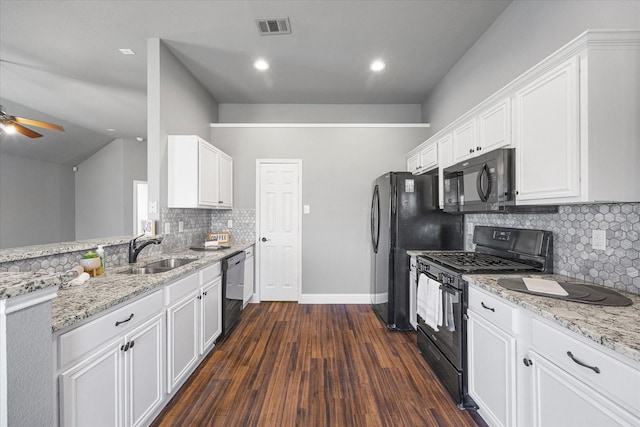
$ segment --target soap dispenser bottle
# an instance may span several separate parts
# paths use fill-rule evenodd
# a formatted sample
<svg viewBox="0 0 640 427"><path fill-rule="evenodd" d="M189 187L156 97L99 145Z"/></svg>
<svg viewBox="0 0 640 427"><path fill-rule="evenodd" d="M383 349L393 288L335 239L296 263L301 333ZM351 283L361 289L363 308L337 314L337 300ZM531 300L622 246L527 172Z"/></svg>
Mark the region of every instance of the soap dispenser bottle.
<svg viewBox="0 0 640 427"><path fill-rule="evenodd" d="M105 264L105 254L104 250L103 245L98 245L96 252L96 253L99 257L100 258L102 271L104 272Z"/></svg>

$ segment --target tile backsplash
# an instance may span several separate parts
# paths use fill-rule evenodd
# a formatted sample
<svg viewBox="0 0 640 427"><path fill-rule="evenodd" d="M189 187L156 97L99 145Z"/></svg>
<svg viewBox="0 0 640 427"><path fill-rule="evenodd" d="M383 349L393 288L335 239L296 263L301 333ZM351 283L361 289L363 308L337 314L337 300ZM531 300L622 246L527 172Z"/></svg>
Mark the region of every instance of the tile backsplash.
<svg viewBox="0 0 640 427"><path fill-rule="evenodd" d="M621 203L614 204L572 205L560 206L557 214L465 214L465 249L474 250L472 239L473 229L476 225L488 225L553 231L554 243L554 272L568 276L626 291L640 295L640 203ZM606 230L606 250L594 250L591 245L592 233L594 229Z"/></svg>
<svg viewBox="0 0 640 427"><path fill-rule="evenodd" d="M227 231L231 232L232 240L239 241L254 241L256 229L256 213L255 209L234 209L232 210L225 210L213 211L211 215L211 224L210 226L212 231ZM232 220L232 228L228 227L228 220Z"/></svg>

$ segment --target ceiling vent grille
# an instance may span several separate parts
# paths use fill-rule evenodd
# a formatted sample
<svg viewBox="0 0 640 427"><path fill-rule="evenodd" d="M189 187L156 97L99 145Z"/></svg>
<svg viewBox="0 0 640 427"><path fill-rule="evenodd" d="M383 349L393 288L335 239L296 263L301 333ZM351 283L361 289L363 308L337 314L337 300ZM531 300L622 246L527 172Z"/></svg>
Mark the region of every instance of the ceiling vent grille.
<svg viewBox="0 0 640 427"><path fill-rule="evenodd" d="M265 19L257 19L256 21L261 35L267 35L290 34L291 30L289 18L269 18Z"/></svg>

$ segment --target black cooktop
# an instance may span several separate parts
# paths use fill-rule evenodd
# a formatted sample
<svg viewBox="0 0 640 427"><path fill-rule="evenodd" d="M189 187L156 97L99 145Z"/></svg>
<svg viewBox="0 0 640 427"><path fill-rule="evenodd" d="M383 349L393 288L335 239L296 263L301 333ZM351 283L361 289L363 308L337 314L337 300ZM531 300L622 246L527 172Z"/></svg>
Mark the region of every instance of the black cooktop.
<svg viewBox="0 0 640 427"><path fill-rule="evenodd" d="M454 251L428 251L421 255L422 258L461 272L489 272L496 271L503 272L536 271L536 269L530 265L496 256L476 252Z"/></svg>

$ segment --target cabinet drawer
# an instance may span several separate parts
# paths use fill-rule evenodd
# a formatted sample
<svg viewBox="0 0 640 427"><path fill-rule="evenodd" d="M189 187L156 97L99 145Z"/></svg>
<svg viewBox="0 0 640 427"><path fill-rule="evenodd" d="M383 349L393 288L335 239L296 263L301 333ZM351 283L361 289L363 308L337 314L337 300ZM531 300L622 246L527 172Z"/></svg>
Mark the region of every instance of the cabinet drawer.
<svg viewBox="0 0 640 427"><path fill-rule="evenodd" d="M194 273L179 280L165 287L166 303L168 306L176 302L199 287L200 282L199 279L199 273Z"/></svg>
<svg viewBox="0 0 640 427"><path fill-rule="evenodd" d="M499 297L495 297L469 286L469 308L495 325L508 332L513 333L517 332L516 327L516 313L514 308L502 301Z"/></svg>
<svg viewBox="0 0 640 427"><path fill-rule="evenodd" d="M592 345L583 342L571 335L569 331L560 330L534 319L532 325L532 345L545 357L580 380L606 395L628 409L634 410L636 414L640 414L640 364L633 367L617 360L599 350L596 343ZM598 373L588 367L582 366L576 361L598 369ZM575 361L571 357L568 352L572 355Z"/></svg>
<svg viewBox="0 0 640 427"><path fill-rule="evenodd" d="M211 266L209 266L205 268L201 271L202 279L202 284L207 283L213 280L221 275L221 263L219 262Z"/></svg>
<svg viewBox="0 0 640 427"><path fill-rule="evenodd" d="M58 367L63 367L74 360L106 341L120 334L155 314L162 311L163 307L162 291L158 290L152 294L124 306L114 311L104 315L91 322L77 328L58 337Z"/></svg>

